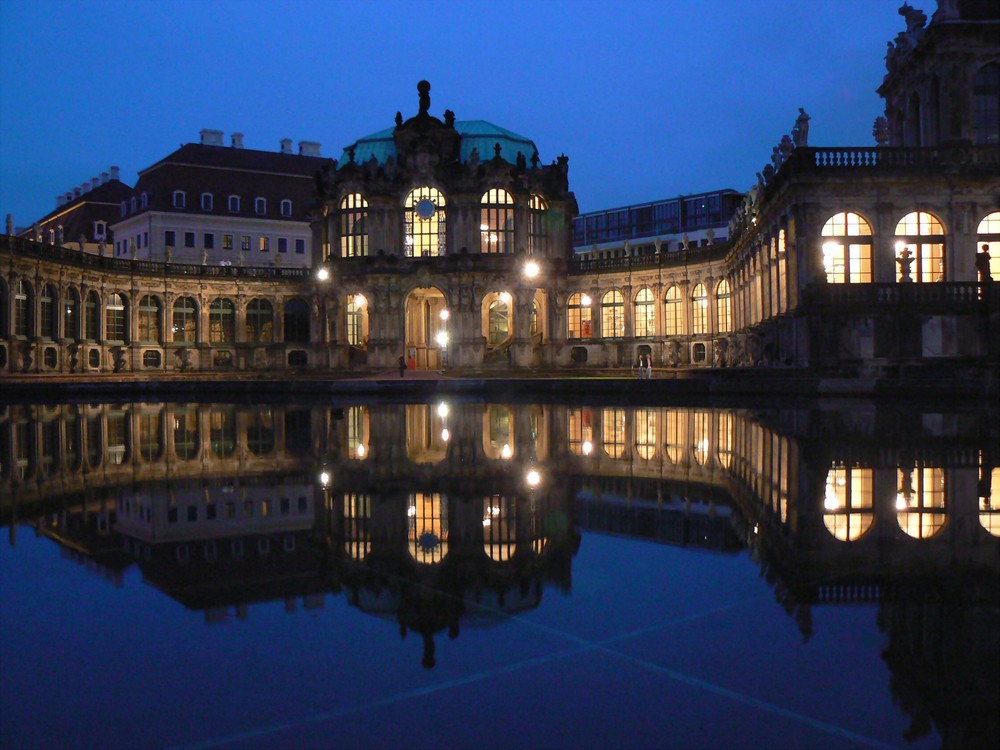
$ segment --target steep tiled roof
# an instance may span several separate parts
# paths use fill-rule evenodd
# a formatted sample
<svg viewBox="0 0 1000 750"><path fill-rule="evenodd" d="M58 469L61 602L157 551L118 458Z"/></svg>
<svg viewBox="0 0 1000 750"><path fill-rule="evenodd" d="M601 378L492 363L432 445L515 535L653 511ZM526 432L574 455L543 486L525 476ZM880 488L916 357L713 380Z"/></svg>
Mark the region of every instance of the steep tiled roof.
<svg viewBox="0 0 1000 750"><path fill-rule="evenodd" d="M91 243L99 241L94 235L94 223L102 220L109 227L120 218L120 203L132 196L132 189L120 180L112 179L58 207L42 218L20 232L20 237L31 237L36 223L41 231L47 235L49 229L56 229L61 225L65 242L75 242L81 234Z"/></svg>

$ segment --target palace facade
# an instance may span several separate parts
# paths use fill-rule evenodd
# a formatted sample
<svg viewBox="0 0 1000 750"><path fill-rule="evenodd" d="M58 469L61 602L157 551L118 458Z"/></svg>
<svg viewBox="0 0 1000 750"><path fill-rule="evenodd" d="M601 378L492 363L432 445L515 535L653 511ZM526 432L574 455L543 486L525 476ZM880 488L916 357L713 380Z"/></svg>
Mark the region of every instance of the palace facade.
<svg viewBox="0 0 1000 750"><path fill-rule="evenodd" d="M801 369L868 378L940 372L996 383L1000 346L1000 297L990 283L1000 272L1000 14L986 3L943 1L932 19L904 4L905 28L888 47L886 77L878 91L886 101L885 116L875 120L875 147L829 148L810 146L804 110L717 235L656 234L640 242L622 234L574 251L575 197L569 187L567 156L543 164L532 140L482 120L460 121L447 109L441 119L430 114L430 84L420 82L418 114L353 143L336 162L302 154L288 157L311 161L311 266L245 260L275 249L236 253L244 262L221 266L198 253L199 230L158 228L137 247L111 257L93 256L40 239L0 238L0 370L7 373L70 373L204 371L361 371L394 367L401 356L417 369L627 367L641 357L658 367L737 367ZM149 203L172 221L180 221L189 201L221 209L223 198L205 186L178 191L169 180L147 190ZM301 210L307 198L261 195L263 210ZM195 257L166 252L169 233L175 242L192 232ZM115 225L116 243L136 235L129 216ZM737 203L728 191L720 191L718 212ZM250 194L237 205L250 211ZM163 253L152 252L162 233Z"/></svg>

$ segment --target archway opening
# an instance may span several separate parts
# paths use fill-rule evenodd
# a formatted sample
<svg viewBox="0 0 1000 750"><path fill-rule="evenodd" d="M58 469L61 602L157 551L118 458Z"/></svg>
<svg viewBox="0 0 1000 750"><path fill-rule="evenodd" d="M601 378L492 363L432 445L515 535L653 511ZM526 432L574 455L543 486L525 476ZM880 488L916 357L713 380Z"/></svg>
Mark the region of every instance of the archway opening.
<svg viewBox="0 0 1000 750"><path fill-rule="evenodd" d="M448 348L451 342L449 326L450 313L444 295L438 288L415 288L407 297L404 304L405 316L405 355L409 369L441 369L447 365Z"/></svg>

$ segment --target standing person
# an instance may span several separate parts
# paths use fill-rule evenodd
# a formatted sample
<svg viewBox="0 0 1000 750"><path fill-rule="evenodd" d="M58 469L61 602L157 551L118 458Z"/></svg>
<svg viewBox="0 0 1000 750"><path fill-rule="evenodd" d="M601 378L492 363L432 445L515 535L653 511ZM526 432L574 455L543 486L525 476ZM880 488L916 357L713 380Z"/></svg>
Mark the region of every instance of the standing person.
<svg viewBox="0 0 1000 750"><path fill-rule="evenodd" d="M645 379L651 379L652 367L652 357L651 353L646 355L646 366Z"/></svg>
<svg viewBox="0 0 1000 750"><path fill-rule="evenodd" d="M405 372L407 368L407 363L405 357L401 355L398 360L399 374L400 378L403 378Z"/></svg>

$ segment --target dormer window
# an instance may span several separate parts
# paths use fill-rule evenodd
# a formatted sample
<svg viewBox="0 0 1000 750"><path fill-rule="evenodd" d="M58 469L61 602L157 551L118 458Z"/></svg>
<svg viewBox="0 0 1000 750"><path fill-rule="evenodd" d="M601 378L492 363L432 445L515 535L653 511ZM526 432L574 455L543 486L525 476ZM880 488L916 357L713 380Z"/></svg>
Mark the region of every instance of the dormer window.
<svg viewBox="0 0 1000 750"><path fill-rule="evenodd" d="M183 209L186 207L186 196L185 192L180 190L173 191L173 199L172 204L174 208Z"/></svg>
<svg viewBox="0 0 1000 750"><path fill-rule="evenodd" d="M128 211L128 205L127 201L123 201L122 200L120 210L121 208L121 216L123 217L127 215Z"/></svg>
<svg viewBox="0 0 1000 750"><path fill-rule="evenodd" d="M201 193L201 209L207 211L213 210L213 195L210 193Z"/></svg>
<svg viewBox="0 0 1000 750"><path fill-rule="evenodd" d="M237 195L229 195L228 198L228 210L233 213L236 213L240 211L240 197Z"/></svg>
<svg viewBox="0 0 1000 750"><path fill-rule="evenodd" d="M107 233L107 226L106 222L102 221L94 221L94 230L93 234L95 240L105 240Z"/></svg>
<svg viewBox="0 0 1000 750"><path fill-rule="evenodd" d="M137 200L134 196L131 199L131 213L135 213L137 209Z"/></svg>
<svg viewBox="0 0 1000 750"><path fill-rule="evenodd" d="M262 215L266 213L266 198L259 197L255 198L254 205L255 214Z"/></svg>
<svg viewBox="0 0 1000 750"><path fill-rule="evenodd" d="M148 206L148 202L149 194L145 192L141 194L141 207L145 210Z"/></svg>
<svg viewBox="0 0 1000 750"><path fill-rule="evenodd" d="M285 199L280 202L280 212L281 216L286 217L290 217L292 214L292 204L291 200Z"/></svg>

